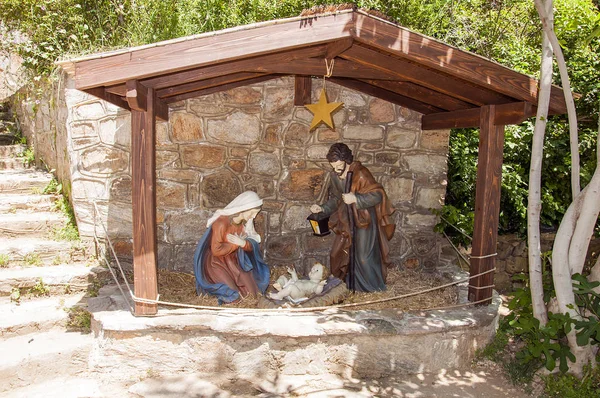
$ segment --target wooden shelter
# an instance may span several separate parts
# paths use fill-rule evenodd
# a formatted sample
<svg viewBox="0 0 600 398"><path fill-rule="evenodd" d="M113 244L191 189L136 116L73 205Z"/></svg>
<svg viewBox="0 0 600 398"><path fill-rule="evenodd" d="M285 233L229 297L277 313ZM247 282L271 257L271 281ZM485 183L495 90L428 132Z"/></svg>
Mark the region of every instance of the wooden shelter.
<svg viewBox="0 0 600 398"><path fill-rule="evenodd" d="M304 105L310 101L311 77L326 75L326 60L336 59L331 81L338 84L422 113L422 130L462 127L480 127L480 135L476 195L475 221L470 272L474 275L494 268L500 203L501 173L505 125L519 123L535 114L538 92L538 81L473 53L467 52L360 11L346 10L333 13L265 22L64 61L58 63L74 77L77 88L131 111L134 280L135 296L152 300L157 298L156 188L155 175L155 119L169 120L168 107L170 103L289 75L295 75L295 105ZM469 300L479 302L492 298L493 272L471 280L469 291ZM562 89L553 86L550 101L550 114L566 113ZM157 312L156 304L136 303L136 315L151 315Z"/></svg>

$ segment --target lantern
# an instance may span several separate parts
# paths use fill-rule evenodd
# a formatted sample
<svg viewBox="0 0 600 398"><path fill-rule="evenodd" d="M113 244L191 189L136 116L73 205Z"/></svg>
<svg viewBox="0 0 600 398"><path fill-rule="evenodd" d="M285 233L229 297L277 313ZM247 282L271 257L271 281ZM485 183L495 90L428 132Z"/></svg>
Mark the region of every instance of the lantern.
<svg viewBox="0 0 600 398"><path fill-rule="evenodd" d="M325 215L322 211L318 213L313 213L307 217L313 230L313 234L317 236L327 236L330 232L328 223L329 221L329 216Z"/></svg>

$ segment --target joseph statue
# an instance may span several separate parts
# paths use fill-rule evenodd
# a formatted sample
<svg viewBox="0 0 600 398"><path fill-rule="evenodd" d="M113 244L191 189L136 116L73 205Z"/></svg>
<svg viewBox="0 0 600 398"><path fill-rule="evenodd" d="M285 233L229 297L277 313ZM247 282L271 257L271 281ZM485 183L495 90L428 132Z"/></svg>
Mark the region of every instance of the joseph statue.
<svg viewBox="0 0 600 398"><path fill-rule="evenodd" d="M327 159L333 169L330 180L328 201L322 205L312 205L310 210L314 213L322 212L330 216L329 225L335 236L330 256L330 267L333 275L349 283L349 273L353 274L354 290L368 292L385 290L387 271L389 264L389 242L396 228L391 216L394 211L381 184L376 181L370 171L358 161L354 161L352 152L346 144L336 143L331 146L327 155ZM353 258L352 272L349 272L351 258ZM350 185L346 182L351 174Z"/></svg>

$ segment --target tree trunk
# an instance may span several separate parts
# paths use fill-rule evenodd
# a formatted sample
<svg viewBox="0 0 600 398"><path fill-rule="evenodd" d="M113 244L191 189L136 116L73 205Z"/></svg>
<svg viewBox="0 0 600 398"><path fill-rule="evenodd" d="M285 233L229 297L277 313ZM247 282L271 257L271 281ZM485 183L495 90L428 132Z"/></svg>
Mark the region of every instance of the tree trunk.
<svg viewBox="0 0 600 398"><path fill-rule="evenodd" d="M566 64L562 50L552 26L544 5L541 0L534 0L535 5L541 20L543 29L550 41L559 68L568 114L570 137L570 144L572 165L571 176L573 201L580 191L580 167L578 145L578 133L576 112ZM552 1L548 0L548 7L552 10Z"/></svg>
<svg viewBox="0 0 600 398"><path fill-rule="evenodd" d="M546 128L552 78L552 48L548 39L547 34L543 33L542 40L542 53L540 79L540 88L538 98L538 104L535 127L533 134L529 183L527 216L528 224L528 246L529 280L532 298L533 316L539 320L542 326L546 324L548 320L544 299L540 242L540 214L542 205L541 200L541 173L543 154L544 137ZM552 14L552 1L547 1L546 5L550 5L548 12L548 26L553 27Z"/></svg>

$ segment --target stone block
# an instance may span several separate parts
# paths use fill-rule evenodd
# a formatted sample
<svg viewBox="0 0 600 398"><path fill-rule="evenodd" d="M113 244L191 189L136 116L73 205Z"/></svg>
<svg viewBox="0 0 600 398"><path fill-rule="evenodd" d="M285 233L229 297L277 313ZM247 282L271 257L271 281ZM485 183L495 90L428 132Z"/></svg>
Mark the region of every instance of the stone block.
<svg viewBox="0 0 600 398"><path fill-rule="evenodd" d="M394 204L402 202L411 201L413 196L414 182L412 179L397 177L383 177L381 182L389 198Z"/></svg>
<svg viewBox="0 0 600 398"><path fill-rule="evenodd" d="M269 233L279 233L281 228L281 213L276 213L272 212L268 214L268 229Z"/></svg>
<svg viewBox="0 0 600 398"><path fill-rule="evenodd" d="M106 224L109 236L124 237L131 237L133 228L132 217L132 210L131 203L127 204L111 203L108 207Z"/></svg>
<svg viewBox="0 0 600 398"><path fill-rule="evenodd" d="M307 218L311 213L310 210L310 206L292 205L287 208L284 214L283 228L283 232L296 232L305 230L310 229L309 221L308 223Z"/></svg>
<svg viewBox="0 0 600 398"><path fill-rule="evenodd" d="M359 161L364 164L367 164L372 163L373 159L373 154L361 152L357 152L359 153L355 154L355 159ZM374 172L370 166L369 170L373 173L375 173Z"/></svg>
<svg viewBox="0 0 600 398"><path fill-rule="evenodd" d="M398 153L394 152L382 152L380 153L376 153L375 155L375 159L376 163L390 164L394 164L398 161L400 157Z"/></svg>
<svg viewBox="0 0 600 398"><path fill-rule="evenodd" d="M425 130L421 132L421 148L426 149L436 150L443 151L446 155L449 143L450 130Z"/></svg>
<svg viewBox="0 0 600 398"><path fill-rule="evenodd" d="M212 116L219 115L223 115L231 112L232 108L228 106L223 105L218 94L213 94L195 98L188 100L187 99L187 103L189 110L199 116L203 116L208 115ZM170 104L170 107L175 107L173 106L177 104Z"/></svg>
<svg viewBox="0 0 600 398"><path fill-rule="evenodd" d="M216 168L224 165L226 156L226 151L225 147L208 145L186 145L182 147L182 156L184 164L190 167L196 167L206 169Z"/></svg>
<svg viewBox="0 0 600 398"><path fill-rule="evenodd" d="M305 169L303 170L294 170L290 171L280 184L280 194L287 199L314 202L320 195L323 185L325 173L322 169Z"/></svg>
<svg viewBox="0 0 600 398"><path fill-rule="evenodd" d="M243 172L245 170L246 166L246 165L245 161L241 160L230 160L228 163L229 168L231 168L234 172L239 173Z"/></svg>
<svg viewBox="0 0 600 398"><path fill-rule="evenodd" d="M431 230L437 224L438 220L437 216L433 215L423 214L406 214L404 221L404 225L411 227L417 227Z"/></svg>
<svg viewBox="0 0 600 398"><path fill-rule="evenodd" d="M157 265L159 269L170 269L170 265L173 254L173 249L171 245L162 243L157 244Z"/></svg>
<svg viewBox="0 0 600 398"><path fill-rule="evenodd" d="M167 223L168 227L167 234L167 239L169 243L179 244L188 243L197 243L200 238L207 228L207 221L213 213L205 210L195 210L193 211L179 212L171 214L167 217Z"/></svg>
<svg viewBox="0 0 600 398"><path fill-rule="evenodd" d="M415 254L419 256L426 256L431 254L438 249L436 236L432 233L410 237L410 247Z"/></svg>
<svg viewBox="0 0 600 398"><path fill-rule="evenodd" d="M260 198L264 199L275 196L275 184L272 178L256 176L252 176L244 185L244 190L250 190L256 192Z"/></svg>
<svg viewBox="0 0 600 398"><path fill-rule="evenodd" d="M341 137L339 132L334 130L328 129L319 129L318 132L317 137L319 142L328 142L328 143L340 141Z"/></svg>
<svg viewBox="0 0 600 398"><path fill-rule="evenodd" d="M270 236L267 242L267 252L270 258L271 257L288 260L289 259L297 258L300 254L298 242L298 237L294 235L281 235L279 236Z"/></svg>
<svg viewBox="0 0 600 398"><path fill-rule="evenodd" d="M278 146L281 144L283 127L282 124L270 124L265 127L264 142L265 144Z"/></svg>
<svg viewBox="0 0 600 398"><path fill-rule="evenodd" d="M249 152L249 150L245 148L235 147L231 148L230 149L230 156L236 158L245 158L248 156Z"/></svg>
<svg viewBox="0 0 600 398"><path fill-rule="evenodd" d="M99 136L95 128L95 123L90 121L88 122L74 122L71 127L71 132L72 138L80 138L85 137L90 138L94 137L95 138Z"/></svg>
<svg viewBox="0 0 600 398"><path fill-rule="evenodd" d="M259 117L239 111L237 111L227 116L225 119L209 119L207 123L207 134L211 139L231 145L239 144L242 145L250 145L258 143L261 137L261 125Z"/></svg>
<svg viewBox="0 0 600 398"><path fill-rule="evenodd" d="M94 102L75 106L73 112L74 120L93 120L98 119L105 116L105 111L100 101L96 101L98 102Z"/></svg>
<svg viewBox="0 0 600 398"><path fill-rule="evenodd" d="M172 141L182 143L198 142L203 139L202 120L196 116L192 114L184 112L173 112L169 117L172 129Z"/></svg>
<svg viewBox="0 0 600 398"><path fill-rule="evenodd" d="M175 246L173 258L172 263L172 267L175 271L193 273L193 265L194 253L196 248L196 244L184 244ZM200 239L200 236L197 237Z"/></svg>
<svg viewBox="0 0 600 398"><path fill-rule="evenodd" d="M259 152L251 152L249 160L249 171L253 173L261 174L263 175L274 176L278 175L280 171L279 154L275 153Z"/></svg>
<svg viewBox="0 0 600 398"><path fill-rule="evenodd" d="M76 178L78 179L73 179L71 186L71 194L74 199L91 199L95 200L102 199L107 199L107 191L105 181L102 181Z"/></svg>
<svg viewBox="0 0 600 398"><path fill-rule="evenodd" d="M342 89L336 101L337 102L343 102L345 107L361 107L366 105L367 103L363 95L353 90L346 89ZM328 86L327 86L329 91L329 84ZM329 101L332 102L331 98Z"/></svg>
<svg viewBox="0 0 600 398"><path fill-rule="evenodd" d="M414 147L416 143L417 137L417 131L401 127L394 126L389 128L388 129L387 144L391 147L395 148L406 149Z"/></svg>
<svg viewBox="0 0 600 398"><path fill-rule="evenodd" d="M167 181L158 180L157 183L157 194L156 192L157 207L162 208L169 208L182 209L186 207L185 199L187 187L186 185Z"/></svg>
<svg viewBox="0 0 600 398"><path fill-rule="evenodd" d="M383 149L383 144L381 143L363 143L365 144L361 144L359 148L364 151L379 151Z"/></svg>
<svg viewBox="0 0 600 398"><path fill-rule="evenodd" d="M128 169L128 153L115 147L100 146L96 146L85 150L81 153L80 160L80 169L89 173L101 175L108 175L124 171Z"/></svg>
<svg viewBox="0 0 600 398"><path fill-rule="evenodd" d="M266 119L284 119L291 118L294 106L293 101L294 91L289 87L267 87L265 91L264 102L264 112L263 117Z"/></svg>
<svg viewBox="0 0 600 398"><path fill-rule="evenodd" d="M163 169L158 171L157 175L160 179L167 180L189 184L193 184L199 181L200 177L200 173L198 171L189 169Z"/></svg>
<svg viewBox="0 0 600 398"><path fill-rule="evenodd" d="M113 179L110 188L110 200L114 200L126 202L131 203L132 189L132 184L131 177L127 175Z"/></svg>
<svg viewBox="0 0 600 398"><path fill-rule="evenodd" d="M441 208L444 202L445 189L433 189L421 188L417 194L416 205L423 208L430 209L437 209Z"/></svg>
<svg viewBox="0 0 600 398"><path fill-rule="evenodd" d="M242 188L240 182L232 172L228 171L223 171L205 177L201 185L202 202L205 207L210 208L219 208L225 206L238 195L242 192Z"/></svg>
<svg viewBox="0 0 600 398"><path fill-rule="evenodd" d="M309 131L309 126L301 123L292 122L285 132L284 147L296 147L303 148L309 141L311 137L311 133Z"/></svg>
<svg viewBox="0 0 600 398"><path fill-rule="evenodd" d="M416 154L410 155L403 156L408 165L409 170L418 173L423 173L432 175L436 175L444 173L447 171L447 156L432 155L422 154Z"/></svg>
<svg viewBox="0 0 600 398"><path fill-rule="evenodd" d="M383 137L383 128L379 126L365 125L348 125L344 127L343 135L344 139L353 140L381 140Z"/></svg>
<svg viewBox="0 0 600 398"><path fill-rule="evenodd" d="M305 241L305 252L309 254L328 254L331 250L333 244L334 234L330 232L330 234L322 237L311 234L306 236Z"/></svg>
<svg viewBox="0 0 600 398"><path fill-rule="evenodd" d="M97 137L84 137L82 138L73 138L71 141L71 146L72 150L77 151L79 151L95 145L99 143L99 141Z"/></svg>
<svg viewBox="0 0 600 398"><path fill-rule="evenodd" d="M171 167L176 166L179 160L179 153L174 151L157 150L156 153L156 168L159 169L165 167Z"/></svg>
<svg viewBox="0 0 600 398"><path fill-rule="evenodd" d="M307 154L308 159L326 160L326 157L330 147L330 145L315 145L308 147Z"/></svg>
<svg viewBox="0 0 600 398"><path fill-rule="evenodd" d="M169 136L169 122L162 122L156 121L156 141L157 147L166 147L174 145Z"/></svg>
<svg viewBox="0 0 600 398"><path fill-rule="evenodd" d="M260 88L248 86L243 86L226 91L222 92L221 95L222 101L225 103L240 104L238 105L260 104L262 97L262 91Z"/></svg>
<svg viewBox="0 0 600 398"><path fill-rule="evenodd" d="M125 148L131 148L131 118L128 114L127 116L113 117L103 119L99 121L99 133L100 139L104 144L121 146Z"/></svg>
<svg viewBox="0 0 600 398"><path fill-rule="evenodd" d="M306 122L311 122L313 118L313 115L307 108L303 107L296 107L294 115L294 119Z"/></svg>
<svg viewBox="0 0 600 398"><path fill-rule="evenodd" d="M528 271L528 259L525 257L513 257L507 259L506 270L511 275L519 273Z"/></svg>
<svg viewBox="0 0 600 398"><path fill-rule="evenodd" d="M371 122L376 123L387 123L395 121L396 118L393 104L384 100L377 98L372 98L369 104L369 110L371 117Z"/></svg>

